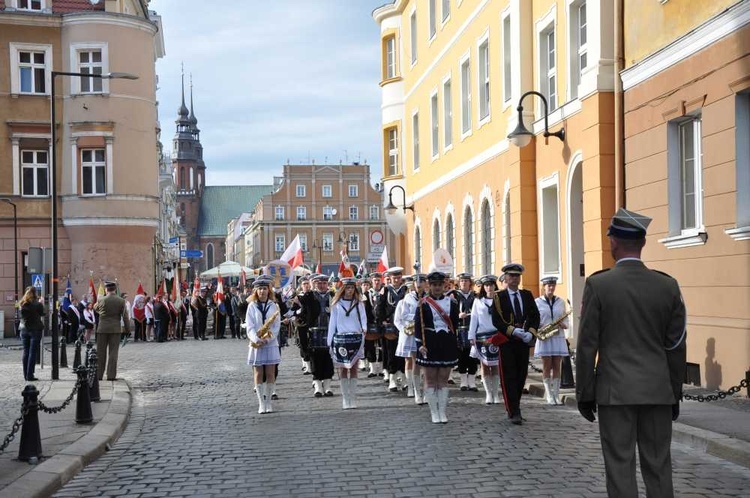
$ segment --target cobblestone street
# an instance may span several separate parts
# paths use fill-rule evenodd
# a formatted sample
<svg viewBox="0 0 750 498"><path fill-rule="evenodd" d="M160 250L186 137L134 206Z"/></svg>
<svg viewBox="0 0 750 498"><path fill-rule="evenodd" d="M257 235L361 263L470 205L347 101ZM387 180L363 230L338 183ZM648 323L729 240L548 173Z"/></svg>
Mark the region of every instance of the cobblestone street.
<svg viewBox="0 0 750 498"><path fill-rule="evenodd" d="M60 497L99 496L526 496L605 496L603 465L596 426L585 422L574 409L544 406L539 398L525 397L523 409L527 423L521 427L507 425L501 405L485 406L483 393L451 392L447 426L430 424L428 408L416 406L402 394L388 394L382 380L361 379L358 410L342 411L337 381L334 385L335 398L313 398L308 376L302 376L296 347L285 348L277 390L281 399L274 403L274 414L259 415L246 361L246 341L229 340L197 342L191 340L161 344L130 343L122 350L119 376L131 382L135 397L129 426L110 452L92 464L56 494ZM746 496L750 470L675 444L673 450L677 496ZM20 352L1 350L3 370L12 370Z"/></svg>

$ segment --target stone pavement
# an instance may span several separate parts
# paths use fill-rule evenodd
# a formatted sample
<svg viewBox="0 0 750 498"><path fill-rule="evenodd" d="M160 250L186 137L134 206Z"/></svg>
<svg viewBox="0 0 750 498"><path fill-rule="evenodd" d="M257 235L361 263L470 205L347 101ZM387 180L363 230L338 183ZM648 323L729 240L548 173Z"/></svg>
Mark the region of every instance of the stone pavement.
<svg viewBox="0 0 750 498"><path fill-rule="evenodd" d="M428 407L418 407L402 393L390 394L380 379L360 379L359 410L342 411L338 382L334 381L335 398L313 398L309 376L302 376L296 348L285 348L274 414L258 415L249 367L245 364L246 342L229 339L222 341L129 344L121 353L120 375L132 385L133 401L127 428L110 450L87 467L55 494L61 497L115 496L487 496L606 496L597 425L588 423L570 406L549 407L533 396L524 397L523 408L527 423L520 427L508 425L501 405L485 406L483 393L465 393L452 389L447 425L430 424ZM746 496L750 470L675 441L673 448L675 486L679 496ZM0 364L6 361L7 352L0 349Z"/></svg>

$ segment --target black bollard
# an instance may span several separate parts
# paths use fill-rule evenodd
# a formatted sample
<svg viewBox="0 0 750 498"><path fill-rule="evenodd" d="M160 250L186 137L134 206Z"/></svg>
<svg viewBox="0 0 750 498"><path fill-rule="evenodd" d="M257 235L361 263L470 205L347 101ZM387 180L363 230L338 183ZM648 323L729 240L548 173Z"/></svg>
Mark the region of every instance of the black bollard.
<svg viewBox="0 0 750 498"><path fill-rule="evenodd" d="M93 347L93 343L92 342L88 342L86 345L86 362L85 366L88 367L89 365L89 358Z"/></svg>
<svg viewBox="0 0 750 498"><path fill-rule="evenodd" d="M59 367L66 368L68 367L67 360L66 344L66 340L63 336L61 339L60 346L60 354Z"/></svg>
<svg viewBox="0 0 750 498"><path fill-rule="evenodd" d="M29 461L33 459L39 460L42 455L42 450L38 414L38 398L39 392L34 385L27 385L22 393L27 411L24 417L22 428L18 458L19 461Z"/></svg>
<svg viewBox="0 0 750 498"><path fill-rule="evenodd" d="M98 376L98 369L97 354L96 349L92 349L90 353L90 363L88 368L90 373L93 377L91 385L89 386L90 398L92 402L98 402L101 400Z"/></svg>
<svg viewBox="0 0 750 498"><path fill-rule="evenodd" d="M81 364L81 349L82 345L80 340L75 341L75 348L73 366L73 370L76 371L77 369Z"/></svg>
<svg viewBox="0 0 750 498"><path fill-rule="evenodd" d="M88 369L82 365L75 369L78 377L79 386L77 394L76 407L76 423L80 424L84 424L92 422L93 416L90 401L90 395L88 385Z"/></svg>

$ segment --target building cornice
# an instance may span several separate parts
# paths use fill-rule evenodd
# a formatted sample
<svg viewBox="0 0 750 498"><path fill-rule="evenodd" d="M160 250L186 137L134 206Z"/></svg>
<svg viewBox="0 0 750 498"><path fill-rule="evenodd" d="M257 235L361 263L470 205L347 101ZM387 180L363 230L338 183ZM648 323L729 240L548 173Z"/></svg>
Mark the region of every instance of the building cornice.
<svg viewBox="0 0 750 498"><path fill-rule="evenodd" d="M739 30L750 22L750 1L741 1L701 25L663 48L655 52L633 66L620 72L624 90L626 91L686 59L735 31Z"/></svg>
<svg viewBox="0 0 750 498"><path fill-rule="evenodd" d="M0 25L16 25L40 27L53 27L57 28L61 27L62 21L60 16L50 15L41 15L37 13L28 13L16 11L0 11Z"/></svg>
<svg viewBox="0 0 750 498"><path fill-rule="evenodd" d="M384 5L375 9L372 13L373 18L379 25L385 19L402 13L407 0L392 0L392 3Z"/></svg>
<svg viewBox="0 0 750 498"><path fill-rule="evenodd" d="M67 227L77 227L90 226L95 227L118 226L143 226L153 228L159 228L159 218L111 217L81 217L79 218L62 218L63 225Z"/></svg>
<svg viewBox="0 0 750 498"><path fill-rule="evenodd" d="M116 13L98 12L83 12L79 13L64 14L62 17L62 27L91 24L99 24L123 27L137 29L147 32L153 35L157 34L158 28L155 23L147 19L140 18L130 15Z"/></svg>

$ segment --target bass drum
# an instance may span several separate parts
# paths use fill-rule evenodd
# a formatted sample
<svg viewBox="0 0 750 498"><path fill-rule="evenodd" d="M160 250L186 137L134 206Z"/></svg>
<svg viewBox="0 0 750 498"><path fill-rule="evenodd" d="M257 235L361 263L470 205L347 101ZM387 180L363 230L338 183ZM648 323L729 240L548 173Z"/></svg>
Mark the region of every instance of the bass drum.
<svg viewBox="0 0 750 498"><path fill-rule="evenodd" d="M366 340L375 341L381 339L383 336L383 332L382 328L374 324L368 326L368 328L365 337Z"/></svg>
<svg viewBox="0 0 750 498"><path fill-rule="evenodd" d="M309 330L309 345L310 349L328 349L327 340L327 328L319 327L314 327Z"/></svg>
<svg viewBox="0 0 750 498"><path fill-rule="evenodd" d="M399 332L395 325L391 324L388 324L384 326L384 335L385 339L390 340L397 340L398 338Z"/></svg>

